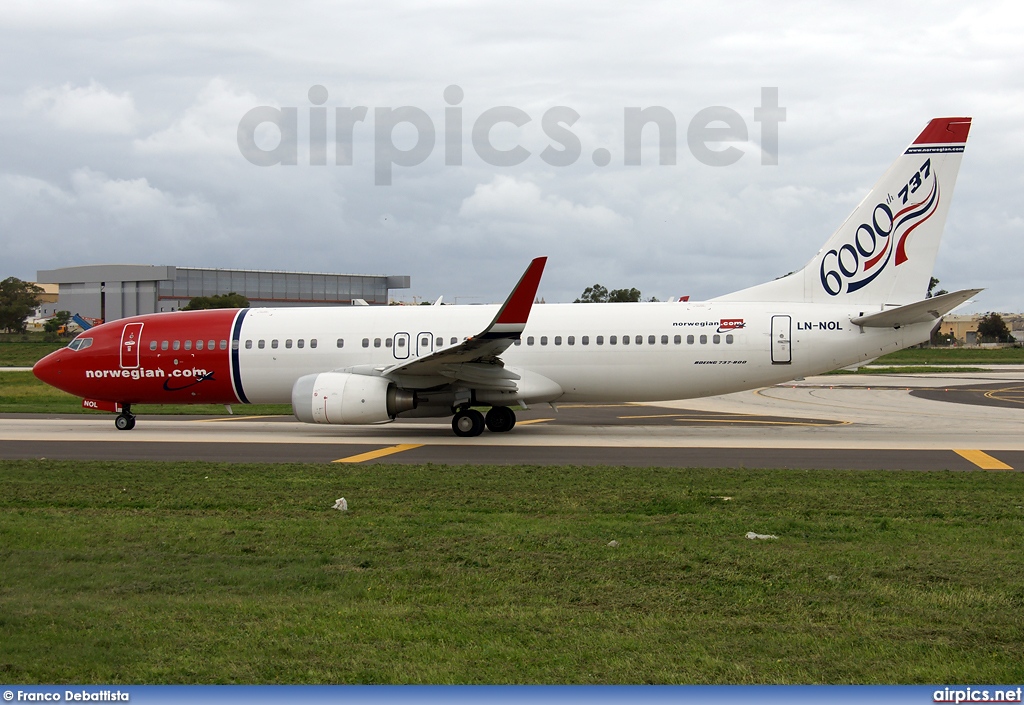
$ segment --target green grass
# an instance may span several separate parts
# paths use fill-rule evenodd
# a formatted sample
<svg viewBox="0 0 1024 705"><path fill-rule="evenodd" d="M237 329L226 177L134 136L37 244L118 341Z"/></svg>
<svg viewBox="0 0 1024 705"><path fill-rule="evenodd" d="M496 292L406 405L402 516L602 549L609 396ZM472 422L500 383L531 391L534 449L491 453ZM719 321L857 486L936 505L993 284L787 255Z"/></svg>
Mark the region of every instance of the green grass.
<svg viewBox="0 0 1024 705"><path fill-rule="evenodd" d="M835 370L825 374L832 375L867 375L890 374L929 374L952 373L972 373L985 372L985 368L967 367L948 367L920 365L916 366L880 367L875 366L858 368L854 370L846 369Z"/></svg>
<svg viewBox="0 0 1024 705"><path fill-rule="evenodd" d="M561 467L254 465L9 461L0 463L0 669L8 683L1010 683L1024 681L1024 551L1024 476L1014 473L687 470ZM747 531L779 535L775 541L746 540ZM347 514L328 508L341 495L350 501Z"/></svg>
<svg viewBox="0 0 1024 705"><path fill-rule="evenodd" d="M68 341L54 342L31 341L29 342L0 342L0 367L31 367L40 359L51 352L65 346Z"/></svg>
<svg viewBox="0 0 1024 705"><path fill-rule="evenodd" d="M40 381L30 371L0 372L0 413L56 413L111 414L81 408L81 398L63 392ZM167 405L139 404L131 407L134 414L160 414L225 415L224 405ZM233 406L234 413L242 415L292 415L292 407L287 404L239 404Z"/></svg>
<svg viewBox="0 0 1024 705"><path fill-rule="evenodd" d="M941 365L974 364L1024 364L1024 347L1013 347L1009 348L914 348L898 351L881 357L872 363L878 365Z"/></svg>

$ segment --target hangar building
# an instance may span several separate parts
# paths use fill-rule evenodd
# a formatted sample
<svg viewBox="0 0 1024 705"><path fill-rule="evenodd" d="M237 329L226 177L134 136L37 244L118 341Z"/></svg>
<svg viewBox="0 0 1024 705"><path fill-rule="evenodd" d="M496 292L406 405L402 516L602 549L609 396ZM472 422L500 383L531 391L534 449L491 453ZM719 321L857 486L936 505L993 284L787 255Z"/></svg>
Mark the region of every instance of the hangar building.
<svg viewBox="0 0 1024 705"><path fill-rule="evenodd" d="M165 266L100 264L37 271L37 282L59 285L58 301L45 307L108 321L135 315L176 310L186 305L192 297L238 293L248 298L252 307L322 306L343 305L365 302L372 305L387 305L390 289L406 289L410 287L410 276L338 274L257 270L234 270Z"/></svg>

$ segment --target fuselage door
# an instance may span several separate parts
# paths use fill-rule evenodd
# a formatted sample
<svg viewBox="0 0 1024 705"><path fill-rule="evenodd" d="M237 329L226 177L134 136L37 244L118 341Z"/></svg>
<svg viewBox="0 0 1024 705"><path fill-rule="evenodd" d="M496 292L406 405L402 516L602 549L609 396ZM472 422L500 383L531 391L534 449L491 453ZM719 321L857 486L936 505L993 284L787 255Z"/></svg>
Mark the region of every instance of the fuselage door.
<svg viewBox="0 0 1024 705"><path fill-rule="evenodd" d="M416 343L417 345L416 354L421 357L428 355L433 351L433 335L429 332L422 332L417 335Z"/></svg>
<svg viewBox="0 0 1024 705"><path fill-rule="evenodd" d="M771 321L771 336L772 340L771 351L771 356L772 364L791 364L792 359L791 352L791 316L787 315L773 315Z"/></svg>
<svg viewBox="0 0 1024 705"><path fill-rule="evenodd" d="M394 337L393 354L396 359L408 359L410 352L410 337L409 333L402 332L404 333L396 333Z"/></svg>
<svg viewBox="0 0 1024 705"><path fill-rule="evenodd" d="M124 326L122 333L120 349L120 367L126 369L135 369L140 367L140 360L141 334L144 324L140 323L129 323Z"/></svg>

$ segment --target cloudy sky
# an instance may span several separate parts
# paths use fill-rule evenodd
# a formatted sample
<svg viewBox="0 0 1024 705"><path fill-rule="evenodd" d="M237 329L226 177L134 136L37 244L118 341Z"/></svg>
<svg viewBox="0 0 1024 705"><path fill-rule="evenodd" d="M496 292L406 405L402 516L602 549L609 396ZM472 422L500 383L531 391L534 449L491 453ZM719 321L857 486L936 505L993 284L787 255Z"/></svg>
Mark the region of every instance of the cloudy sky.
<svg viewBox="0 0 1024 705"><path fill-rule="evenodd" d="M7 0L0 16L0 135L0 275L34 279L37 270L91 263L132 263L412 275L413 288L398 295L470 303L501 300L532 256L550 256L540 294L548 301L572 301L588 284L640 288L646 297L713 297L798 269L812 256L932 116L965 115L975 118L935 271L945 289L985 287L972 310L1022 311L1024 100L1024 16L1012 2L853 3L509 2L287 2ZM244 157L238 145L239 121L256 106L296 109L297 164L256 166ZM687 146L687 127L700 110L723 105L737 113L748 136L730 142L740 159L728 166L705 165ZM625 108L663 106L678 124L674 164L660 165L656 130L644 131L641 165L625 165ZM490 136L495 149L526 149L516 166L497 165L473 146L475 121L500 105L515 108L530 122L497 124ZM776 88L787 118L778 127L778 165L763 165L762 124L753 120L764 88ZM552 166L541 155L566 146L542 125L545 113L562 105L580 116L567 130L580 143L580 156L567 166ZM383 143L373 135L400 106L418 108L435 131L433 150L411 123L398 123ZM336 108L368 107L338 159L334 137ZM311 96L327 108L326 166L312 163L309 137L318 135ZM388 144L420 164L393 167L391 185L376 185ZM264 123L253 135L259 149L271 150L278 142L277 128ZM461 165L452 144L446 145L445 123L462 126ZM462 90L455 107L445 100L449 85Z"/></svg>

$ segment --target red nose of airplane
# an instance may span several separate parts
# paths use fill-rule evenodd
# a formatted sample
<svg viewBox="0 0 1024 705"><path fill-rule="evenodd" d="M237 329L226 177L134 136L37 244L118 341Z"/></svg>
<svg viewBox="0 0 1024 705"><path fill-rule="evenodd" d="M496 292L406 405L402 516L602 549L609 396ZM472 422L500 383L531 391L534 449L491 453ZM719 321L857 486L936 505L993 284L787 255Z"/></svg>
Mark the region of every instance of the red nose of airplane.
<svg viewBox="0 0 1024 705"><path fill-rule="evenodd" d="M60 388L61 372L60 365L61 357L65 350L61 349L51 353L35 363L32 369L34 375L40 380L49 385Z"/></svg>

